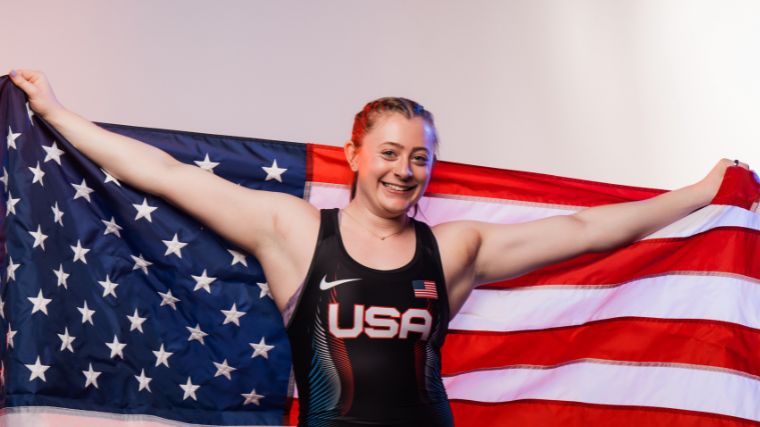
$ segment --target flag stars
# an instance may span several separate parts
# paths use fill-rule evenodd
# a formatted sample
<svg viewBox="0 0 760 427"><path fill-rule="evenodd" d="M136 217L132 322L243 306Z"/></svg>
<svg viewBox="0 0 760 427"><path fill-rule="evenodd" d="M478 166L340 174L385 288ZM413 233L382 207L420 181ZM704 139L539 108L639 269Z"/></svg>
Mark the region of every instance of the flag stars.
<svg viewBox="0 0 760 427"><path fill-rule="evenodd" d="M267 345L263 336L259 342L260 343L248 343L253 349L254 351L251 358L256 358L257 356L261 356L266 359L268 359L268 351L272 350L275 346L271 345Z"/></svg>
<svg viewBox="0 0 760 427"><path fill-rule="evenodd" d="M141 333L143 333L142 324L146 321L146 317L140 317L139 315L136 307L132 316L126 315L130 322L130 331L137 330Z"/></svg>
<svg viewBox="0 0 760 427"><path fill-rule="evenodd" d="M8 191L9 176L8 175L7 170L4 166L3 169L3 174L1 178L0 176L0 183L1 181L4 185L5 191Z"/></svg>
<svg viewBox="0 0 760 427"><path fill-rule="evenodd" d="M54 140L50 146L41 146L46 153L43 163L53 160L60 166L61 162L60 156L65 153L62 150L61 151Z"/></svg>
<svg viewBox="0 0 760 427"><path fill-rule="evenodd" d="M277 161L275 158L271 167L261 167L267 174L265 181L274 180L279 181L277 182L282 182L282 174L287 171L287 169L278 167Z"/></svg>
<svg viewBox="0 0 760 427"><path fill-rule="evenodd" d="M199 388L201 386L192 384L190 376L188 377L187 382L179 385L184 392L183 396L183 400L190 398L197 401L197 398L195 393Z"/></svg>
<svg viewBox="0 0 760 427"><path fill-rule="evenodd" d="M217 162L212 162L209 157L208 152L205 156L204 160L200 161L194 161L194 163L202 169L212 173L214 173L212 170L220 164Z"/></svg>
<svg viewBox="0 0 760 427"><path fill-rule="evenodd" d="M37 183L39 182L40 186L44 186L43 178L45 174L45 172L40 168L40 164L39 161L38 161L35 167L28 167L28 168L33 174L32 184Z"/></svg>
<svg viewBox="0 0 760 427"><path fill-rule="evenodd" d="M260 405L260 401L264 396L256 393L255 389L251 389L253 390L249 393L245 393L241 394L245 399L244 405L253 404L257 405L258 406Z"/></svg>
<svg viewBox="0 0 760 427"><path fill-rule="evenodd" d="M190 332L189 338L188 336L188 341L192 341L195 340L199 342L203 345L205 345L204 338L204 337L208 336L208 334L202 331L200 328L199 324L196 324L196 327L192 328L188 326L188 327L185 328Z"/></svg>
<svg viewBox="0 0 760 427"><path fill-rule="evenodd" d="M228 249L228 251L232 256L233 258L230 265L233 266L239 263L243 264L246 268L248 265L246 260L246 256L244 253L234 250Z"/></svg>
<svg viewBox="0 0 760 427"><path fill-rule="evenodd" d="M16 280L15 279L15 273L17 269L21 266L21 264L15 263L13 262L12 257L9 256L9 262L7 268L7 280L8 282Z"/></svg>
<svg viewBox="0 0 760 427"><path fill-rule="evenodd" d="M53 270L53 271L57 278L57 285L58 287L62 286L67 289L67 280L70 275L63 270L62 264L60 264L58 270Z"/></svg>
<svg viewBox="0 0 760 427"><path fill-rule="evenodd" d="M103 173L105 177L104 183L113 182L120 187L122 186L120 182L109 173L109 172L102 168L99 169L103 172Z"/></svg>
<svg viewBox="0 0 760 427"><path fill-rule="evenodd" d="M9 132L6 139L7 143L8 149L17 149L16 143L15 141L23 134L19 133L14 133L9 125Z"/></svg>
<svg viewBox="0 0 760 427"><path fill-rule="evenodd" d="M69 185L73 186L76 191L73 200L80 198L84 198L89 202L91 202L90 194L94 192L94 190L87 186L85 179L83 178L81 184L76 184L72 183Z"/></svg>
<svg viewBox="0 0 760 427"><path fill-rule="evenodd" d="M110 281L110 275L107 275L106 280L104 281L100 281L98 282L104 289L102 296L105 297L109 295L114 296L112 297L117 298L115 291L116 287L120 285L117 284Z"/></svg>
<svg viewBox="0 0 760 427"><path fill-rule="evenodd" d="M259 285L260 291L260 299L261 299L267 296L272 299L272 297L268 283L261 283L257 282L258 287Z"/></svg>
<svg viewBox="0 0 760 427"><path fill-rule="evenodd" d="M155 366L164 365L168 368L170 367L168 360L168 358L174 354L171 352L166 352L164 348L164 344L161 344L159 351L152 351L156 358L156 362Z"/></svg>
<svg viewBox="0 0 760 427"><path fill-rule="evenodd" d="M139 384L138 388L138 392L143 390L147 390L147 391L152 393L152 392L149 385L152 380L152 378L146 376L143 368L139 376L136 375L134 376L137 380Z"/></svg>
<svg viewBox="0 0 760 427"><path fill-rule="evenodd" d="M48 235L45 235L41 230L41 225L38 225L38 227L36 231L32 232L30 230L29 234L33 237L34 237L34 240L32 248L35 249L33 248L41 247L44 252L45 249L44 242L48 237Z"/></svg>
<svg viewBox="0 0 760 427"><path fill-rule="evenodd" d="M225 316L223 323L223 325L230 323L233 323L239 327L240 325L240 317L246 314L246 312L238 311L234 302L232 306L229 310L220 310Z"/></svg>
<svg viewBox="0 0 760 427"><path fill-rule="evenodd" d="M13 340L15 336L18 331L17 330L13 330L10 323L9 323L8 327L8 331L6 335L6 348L14 348L14 342Z"/></svg>
<svg viewBox="0 0 760 427"><path fill-rule="evenodd" d="M102 372L93 370L92 363L90 363L88 371L82 371L82 372L86 379L85 386L85 389L91 385L98 389L97 379L101 374Z"/></svg>
<svg viewBox="0 0 760 427"><path fill-rule="evenodd" d="M47 305L52 301L52 299L44 298L41 289L40 289L36 297L26 297L33 305L31 314L33 314L39 311L43 312L44 314L48 315L47 309Z"/></svg>
<svg viewBox="0 0 760 427"><path fill-rule="evenodd" d="M161 300L160 306L168 305L171 306L174 310L178 309L176 307L176 303L181 301L181 300L173 296L170 289L165 293L159 292L158 293L162 298L162 302Z"/></svg>
<svg viewBox="0 0 760 427"><path fill-rule="evenodd" d="M13 199L12 194L9 190L8 194L9 194L6 206L6 215L8 216L11 214L16 214L15 207L15 205L22 199L18 198L14 198Z"/></svg>
<svg viewBox="0 0 760 427"><path fill-rule="evenodd" d="M175 233L171 241L163 240L162 241L167 247L166 251L164 256L169 256L167 255L173 254L182 259L181 250L183 247L187 246L187 243L179 242L177 233Z"/></svg>
<svg viewBox="0 0 760 427"><path fill-rule="evenodd" d="M92 316L96 313L94 312L96 311L89 309L87 302L88 301L84 301L83 307L77 307L77 310L81 313L82 317L82 323L90 323L91 325L95 325L94 324Z"/></svg>
<svg viewBox="0 0 760 427"><path fill-rule="evenodd" d="M207 293L211 294L210 288L210 284L214 282L217 278L207 276L207 271L205 268L200 276L191 275L191 277L197 282L193 290L194 292L200 289L204 289Z"/></svg>
<svg viewBox="0 0 760 427"><path fill-rule="evenodd" d="M73 353L74 351L72 344L76 337L70 335L66 326L64 334L57 334L61 340L61 344L60 351L68 350Z"/></svg>
<svg viewBox="0 0 760 427"><path fill-rule="evenodd" d="M103 234L103 235L114 234L118 237L121 238L120 231L123 228L115 223L115 217L114 219L113 215L109 221L103 220L100 221L106 226L106 228Z"/></svg>
<svg viewBox="0 0 760 427"><path fill-rule="evenodd" d="M34 126L33 116L34 114L33 110L30 107L29 103L27 101L25 104L26 111L31 125Z"/></svg>
<svg viewBox="0 0 760 427"><path fill-rule="evenodd" d="M59 225L63 226L62 219L64 212L59 209L58 204L59 203L55 202L54 206L51 208L53 212L54 216L54 222L59 224Z"/></svg>
<svg viewBox="0 0 760 427"><path fill-rule="evenodd" d="M214 377L225 376L229 380L231 380L231 373L238 369L228 365L227 358L222 363L212 362L217 369L216 373L215 373Z"/></svg>
<svg viewBox="0 0 760 427"><path fill-rule="evenodd" d="M137 211L136 218L135 216L135 221L144 218L149 222L153 222L152 221L151 213L157 209L157 207L148 205L147 198L144 198L143 203L138 205L139 204L133 204L133 206Z"/></svg>
<svg viewBox="0 0 760 427"><path fill-rule="evenodd" d="M152 263L144 259L142 255L140 253L140 255L136 257L132 255L131 256L135 263L132 270L141 269L146 276L148 273L148 267L153 264Z"/></svg>
<svg viewBox="0 0 760 427"><path fill-rule="evenodd" d="M122 343L118 341L117 335L114 335L114 340L110 343L104 344L111 350L110 354L110 358L114 358L118 356L118 357L122 359L124 358L123 354L123 350L126 346L126 343Z"/></svg>
<svg viewBox="0 0 760 427"><path fill-rule="evenodd" d="M38 378L44 382L46 382L45 372L50 368L50 366L41 364L39 355L34 364L24 364L31 372L29 380L30 382Z"/></svg>
<svg viewBox="0 0 760 427"><path fill-rule="evenodd" d="M81 242L79 239L76 246L70 246L73 251L74 251L74 255L73 262L80 261L85 264L87 264L86 257L85 259L86 254L91 250L81 246Z"/></svg>

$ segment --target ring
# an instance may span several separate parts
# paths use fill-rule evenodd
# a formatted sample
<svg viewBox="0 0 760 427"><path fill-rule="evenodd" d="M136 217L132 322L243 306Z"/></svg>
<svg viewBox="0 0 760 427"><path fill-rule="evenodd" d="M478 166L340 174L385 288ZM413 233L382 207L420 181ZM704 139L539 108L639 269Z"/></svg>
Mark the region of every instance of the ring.
<svg viewBox="0 0 760 427"><path fill-rule="evenodd" d="M734 159L736 160L733 161L735 166L738 166L739 164L739 160Z"/></svg>

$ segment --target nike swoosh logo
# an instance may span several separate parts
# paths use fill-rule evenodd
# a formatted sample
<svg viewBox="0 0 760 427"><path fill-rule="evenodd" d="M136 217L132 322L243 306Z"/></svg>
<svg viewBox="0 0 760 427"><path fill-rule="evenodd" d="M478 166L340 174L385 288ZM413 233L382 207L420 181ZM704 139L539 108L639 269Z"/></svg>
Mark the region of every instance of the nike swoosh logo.
<svg viewBox="0 0 760 427"><path fill-rule="evenodd" d="M361 280L360 278L356 278L348 279L337 280L329 282L326 280L326 276L324 276L321 281L319 287L322 290L326 290L339 285L345 283Z"/></svg>

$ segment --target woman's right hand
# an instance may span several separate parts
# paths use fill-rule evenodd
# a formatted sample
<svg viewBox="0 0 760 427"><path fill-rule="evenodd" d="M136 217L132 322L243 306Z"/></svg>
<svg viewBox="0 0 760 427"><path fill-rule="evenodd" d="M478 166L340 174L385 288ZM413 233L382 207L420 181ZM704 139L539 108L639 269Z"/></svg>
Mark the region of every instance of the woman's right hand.
<svg viewBox="0 0 760 427"><path fill-rule="evenodd" d="M43 118L46 118L57 111L65 109L57 99L46 77L42 72L24 69L18 69L10 71L9 75L14 84L15 84L26 93L32 110Z"/></svg>

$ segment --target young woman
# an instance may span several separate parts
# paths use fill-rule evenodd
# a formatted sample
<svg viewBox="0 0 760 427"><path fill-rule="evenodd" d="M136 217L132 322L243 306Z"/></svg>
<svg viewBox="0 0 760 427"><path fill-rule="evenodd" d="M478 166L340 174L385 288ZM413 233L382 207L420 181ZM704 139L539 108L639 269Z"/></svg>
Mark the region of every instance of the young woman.
<svg viewBox="0 0 760 427"><path fill-rule="evenodd" d="M196 167L178 161L154 147L105 130L65 109L57 100L43 73L27 70L11 71L12 80L28 95L30 107L86 155L117 178L141 190L162 197L191 214L225 238L254 255L262 264L276 304L285 317L291 342L301 408L301 425L452 425L452 417L440 376L440 352L449 319L455 315L475 286L512 277L584 252L604 250L634 241L709 203L718 191L726 167L743 164L723 159L699 183L643 201L589 208L568 216L560 216L519 224L503 225L469 221L448 222L431 228L409 217L426 188L435 159L437 136L432 117L422 106L404 98L385 98L368 103L356 116L351 139L344 144L346 158L355 175L350 204L341 210L319 211L303 200L286 195L246 189Z"/></svg>

